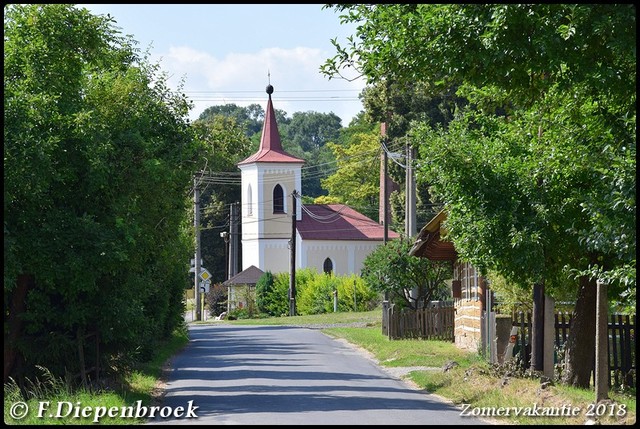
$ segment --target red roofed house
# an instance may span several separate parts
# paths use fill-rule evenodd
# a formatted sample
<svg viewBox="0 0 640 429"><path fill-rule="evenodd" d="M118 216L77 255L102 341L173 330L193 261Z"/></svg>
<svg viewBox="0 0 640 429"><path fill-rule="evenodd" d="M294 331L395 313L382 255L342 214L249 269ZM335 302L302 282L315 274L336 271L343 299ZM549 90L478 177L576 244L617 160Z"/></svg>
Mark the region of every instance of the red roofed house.
<svg viewBox="0 0 640 429"><path fill-rule="evenodd" d="M290 255L289 244L292 228L293 191L302 194L301 172L305 161L288 154L282 147L271 97L274 88L269 84L266 91L269 95L259 151L237 164L241 171L242 201L242 240L243 270L252 266L274 273L290 271ZM349 207L344 205L303 205L298 195L296 215L296 268L316 268L318 272L332 272L336 274L360 274L365 257L379 245L383 243L384 227ZM399 236L392 231L388 231L389 240Z"/></svg>

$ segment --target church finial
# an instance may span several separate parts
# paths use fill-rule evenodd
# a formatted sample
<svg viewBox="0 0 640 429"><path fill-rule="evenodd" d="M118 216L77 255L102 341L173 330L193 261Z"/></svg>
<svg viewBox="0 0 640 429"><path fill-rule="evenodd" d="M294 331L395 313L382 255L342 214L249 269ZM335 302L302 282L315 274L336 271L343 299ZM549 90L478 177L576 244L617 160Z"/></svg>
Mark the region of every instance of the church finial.
<svg viewBox="0 0 640 429"><path fill-rule="evenodd" d="M270 83L270 72L268 69L268 86L266 87L266 91L269 96L270 97L274 90L273 86Z"/></svg>

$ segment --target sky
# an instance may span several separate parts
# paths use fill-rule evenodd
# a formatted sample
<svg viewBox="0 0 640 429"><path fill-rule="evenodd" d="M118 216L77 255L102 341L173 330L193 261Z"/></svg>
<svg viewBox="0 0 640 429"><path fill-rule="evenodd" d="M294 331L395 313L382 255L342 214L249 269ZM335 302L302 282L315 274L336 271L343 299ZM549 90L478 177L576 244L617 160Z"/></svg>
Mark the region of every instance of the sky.
<svg viewBox="0 0 640 429"><path fill-rule="evenodd" d="M290 118L294 112L308 112L333 113L342 119L342 125L346 126L363 108L358 96L366 84L363 77L350 81L338 78L329 79L320 73L320 66L337 53L330 40L335 38L344 45L348 36L355 34L355 24L341 25L339 14L332 9L323 9L322 4L235 4L77 4L97 15L111 14L123 34L131 35L143 52L149 49L150 62L159 62L161 70L170 76L168 83L173 91L184 80L183 91L195 106L188 117L194 121L207 107L232 103L241 106L258 103L265 109L268 99L266 88L269 83L275 88L272 97L275 109L284 110ZM346 78L356 78L355 73Z"/></svg>

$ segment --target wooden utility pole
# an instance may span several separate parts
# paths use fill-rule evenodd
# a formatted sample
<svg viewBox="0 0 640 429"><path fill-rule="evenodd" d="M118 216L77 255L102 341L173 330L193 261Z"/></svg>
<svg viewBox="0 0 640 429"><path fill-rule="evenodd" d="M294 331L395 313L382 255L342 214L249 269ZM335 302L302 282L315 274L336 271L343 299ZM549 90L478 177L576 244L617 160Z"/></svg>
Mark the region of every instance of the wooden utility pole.
<svg viewBox="0 0 640 429"><path fill-rule="evenodd" d="M417 234L416 219L416 183L412 163L413 165L413 149L407 142L406 147L406 166L405 189L405 233L407 238L412 238Z"/></svg>
<svg viewBox="0 0 640 429"><path fill-rule="evenodd" d="M387 123L383 122L381 125L381 132L382 166L383 172L380 187L381 185L382 202L382 213L381 220L383 224L383 243L386 247L388 240L388 159L386 143L387 139ZM389 335L389 311L390 307L389 302L389 291L385 288L384 293L384 297L382 305L382 335ZM382 277L380 277L380 281L382 284Z"/></svg>
<svg viewBox="0 0 640 429"><path fill-rule="evenodd" d="M389 193L388 186L388 156L387 151L388 147L386 143L387 141L387 123L382 123L381 125L383 165L383 244L386 245L388 241L388 225L389 221L388 206ZM384 296L384 300L388 306L389 296L388 290L385 289Z"/></svg>
<svg viewBox="0 0 640 429"><path fill-rule="evenodd" d="M200 236L200 191L198 187L198 174L194 178L194 215L195 249L195 261L194 266L195 270L194 275L194 291L196 314L196 321L201 321L201 297L199 279L200 281L201 261Z"/></svg>
<svg viewBox="0 0 640 429"><path fill-rule="evenodd" d="M296 316L296 290L295 281L296 259L296 224L297 202L297 193L295 189L292 194L292 226L290 244L290 271L289 294L289 316Z"/></svg>
<svg viewBox="0 0 640 429"><path fill-rule="evenodd" d="M229 279L237 274L238 274L238 259L239 241L238 222L239 218L238 213L238 202L230 204L230 209L229 254Z"/></svg>

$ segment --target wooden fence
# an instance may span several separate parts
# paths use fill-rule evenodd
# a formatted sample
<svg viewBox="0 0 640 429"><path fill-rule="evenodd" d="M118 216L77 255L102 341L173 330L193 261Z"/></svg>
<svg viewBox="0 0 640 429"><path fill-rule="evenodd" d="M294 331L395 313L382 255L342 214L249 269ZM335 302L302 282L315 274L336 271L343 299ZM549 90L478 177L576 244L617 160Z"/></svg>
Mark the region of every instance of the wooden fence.
<svg viewBox="0 0 640 429"><path fill-rule="evenodd" d="M635 386L636 361L635 316L615 314L609 316L608 327L609 375L609 386L619 386L623 384L629 386ZM523 366L527 367L530 361L531 343L531 314L520 312L513 319L512 326L518 326L517 351ZM561 349L568 337L572 317L571 313L555 313L555 343L556 349ZM591 371L595 373L595 367Z"/></svg>
<svg viewBox="0 0 640 429"><path fill-rule="evenodd" d="M451 303L444 306L425 308L416 310L404 309L395 312L391 306L387 319L389 339L433 339L449 341L454 341L454 323L455 309Z"/></svg>

